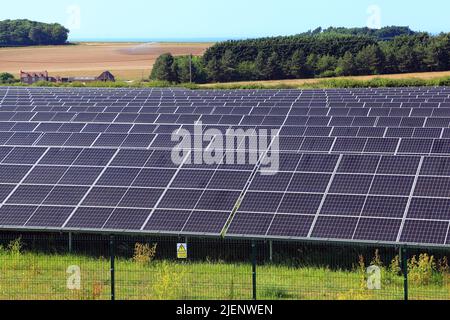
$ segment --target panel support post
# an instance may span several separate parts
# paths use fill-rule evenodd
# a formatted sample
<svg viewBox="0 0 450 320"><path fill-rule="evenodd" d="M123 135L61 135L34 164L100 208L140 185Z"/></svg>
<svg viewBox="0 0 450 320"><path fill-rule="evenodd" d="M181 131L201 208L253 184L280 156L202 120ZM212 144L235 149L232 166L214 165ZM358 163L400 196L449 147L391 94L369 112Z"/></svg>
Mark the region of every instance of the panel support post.
<svg viewBox="0 0 450 320"><path fill-rule="evenodd" d="M401 248L400 249L400 257L402 266L402 270L404 281L404 300L407 301L409 300L408 285L408 258L407 249L403 247Z"/></svg>
<svg viewBox="0 0 450 320"><path fill-rule="evenodd" d="M111 301L114 301L115 299L115 241L114 236L111 235L110 238L110 269L111 289Z"/></svg>
<svg viewBox="0 0 450 320"><path fill-rule="evenodd" d="M68 247L69 253L72 253L72 234L73 233L69 232L68 237Z"/></svg>
<svg viewBox="0 0 450 320"><path fill-rule="evenodd" d="M273 261L273 241L269 241L269 257L271 264Z"/></svg>
<svg viewBox="0 0 450 320"><path fill-rule="evenodd" d="M253 240L251 245L252 249L252 255L251 253L252 259L252 298L253 300L257 300L257 282L256 284L257 278L256 270L257 264L257 253L256 242Z"/></svg>

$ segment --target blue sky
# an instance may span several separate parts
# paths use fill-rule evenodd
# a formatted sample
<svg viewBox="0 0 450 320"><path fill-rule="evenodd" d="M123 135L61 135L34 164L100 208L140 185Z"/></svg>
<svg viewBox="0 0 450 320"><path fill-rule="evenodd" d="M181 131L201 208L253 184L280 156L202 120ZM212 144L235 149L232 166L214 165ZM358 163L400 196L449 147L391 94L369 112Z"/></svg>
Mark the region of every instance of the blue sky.
<svg viewBox="0 0 450 320"><path fill-rule="evenodd" d="M380 26L393 25L408 25L414 29L433 32L450 31L448 20L450 5L449 0L429 0L425 1L409 0L246 0L174 0L170 1L156 0L130 0L122 1L100 0L23 0L21 1L4 1L0 13L0 20L8 19L25 18L46 22L58 22L67 26L72 30L70 39L113 39L124 38L128 39L191 38L238 38L294 34L321 26L365 26L375 20Z"/></svg>

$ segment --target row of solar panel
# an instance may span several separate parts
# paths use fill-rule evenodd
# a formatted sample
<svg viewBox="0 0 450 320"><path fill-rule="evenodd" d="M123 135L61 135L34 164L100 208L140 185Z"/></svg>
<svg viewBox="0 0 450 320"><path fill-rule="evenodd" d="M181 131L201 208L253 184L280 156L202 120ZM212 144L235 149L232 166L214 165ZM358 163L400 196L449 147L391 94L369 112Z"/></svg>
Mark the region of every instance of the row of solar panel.
<svg viewBox="0 0 450 320"><path fill-rule="evenodd" d="M306 152L361 153L367 154L376 153L389 154L450 155L450 139L422 139L400 138L373 138L325 137L283 137L279 138L279 145L275 139L271 150L283 152ZM0 146L31 146L54 147L58 146L73 147L136 148L169 149L180 148L180 141L173 141L172 135L162 134L115 134L105 133L101 134L77 133L47 133L43 134L35 133L0 133ZM225 145L222 137L211 142L202 140L202 148L206 149L209 145L216 150L234 150L238 144L230 148ZM249 145L248 150L257 152L261 146L255 145ZM192 136L189 148L197 149L197 145L192 144L196 136Z"/></svg>
<svg viewBox="0 0 450 320"><path fill-rule="evenodd" d="M402 221L402 219L382 219L378 218L319 216L316 221L313 216L269 214L242 213L235 216L227 234L228 236L261 237L298 238L330 239L361 241L390 242L394 243L398 240L403 243L449 245L450 241L448 236L449 226L449 221L428 221L409 219Z"/></svg>
<svg viewBox="0 0 450 320"><path fill-rule="evenodd" d="M180 230L187 233L192 233L219 234L229 216L229 212L191 211L174 211L156 210L149 218L149 211L141 209L120 208L72 207L37 206L13 206L7 205L0 208L0 224L4 225L19 226L30 228L61 228L65 224L65 229L100 230L140 230L145 223L145 225L143 229L147 231L168 232L176 232Z"/></svg>

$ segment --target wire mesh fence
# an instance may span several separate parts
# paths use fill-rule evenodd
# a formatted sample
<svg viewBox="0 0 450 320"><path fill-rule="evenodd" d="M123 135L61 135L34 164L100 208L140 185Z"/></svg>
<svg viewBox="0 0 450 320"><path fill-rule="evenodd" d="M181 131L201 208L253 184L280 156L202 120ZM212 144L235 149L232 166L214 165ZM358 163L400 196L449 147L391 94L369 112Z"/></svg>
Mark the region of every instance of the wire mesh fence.
<svg viewBox="0 0 450 320"><path fill-rule="evenodd" d="M439 299L450 299L450 270L447 259L450 250L440 249L427 250L409 249L403 251L394 247L379 247L372 245L346 245L327 243L282 242L218 239L147 237L53 234L37 234L1 233L0 238L0 300L176 300L380 300L401 300L407 298L412 300ZM179 259L179 243L186 244L187 259Z"/></svg>

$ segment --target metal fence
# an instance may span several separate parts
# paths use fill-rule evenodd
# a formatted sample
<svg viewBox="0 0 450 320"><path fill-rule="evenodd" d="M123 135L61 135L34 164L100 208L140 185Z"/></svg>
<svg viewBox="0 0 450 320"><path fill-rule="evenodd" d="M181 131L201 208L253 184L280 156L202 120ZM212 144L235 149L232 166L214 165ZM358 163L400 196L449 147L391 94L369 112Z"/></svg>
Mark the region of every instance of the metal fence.
<svg viewBox="0 0 450 320"><path fill-rule="evenodd" d="M450 299L450 271L447 257L450 252L443 249L423 250L409 248L345 245L328 243L272 242L190 238L136 237L64 234L37 234L1 233L0 238L0 300L18 299L23 300L105 300L109 299L126 300L272 300L276 299L315 300L355 300ZM184 254L178 243L187 243L187 259L178 259L178 254Z"/></svg>

